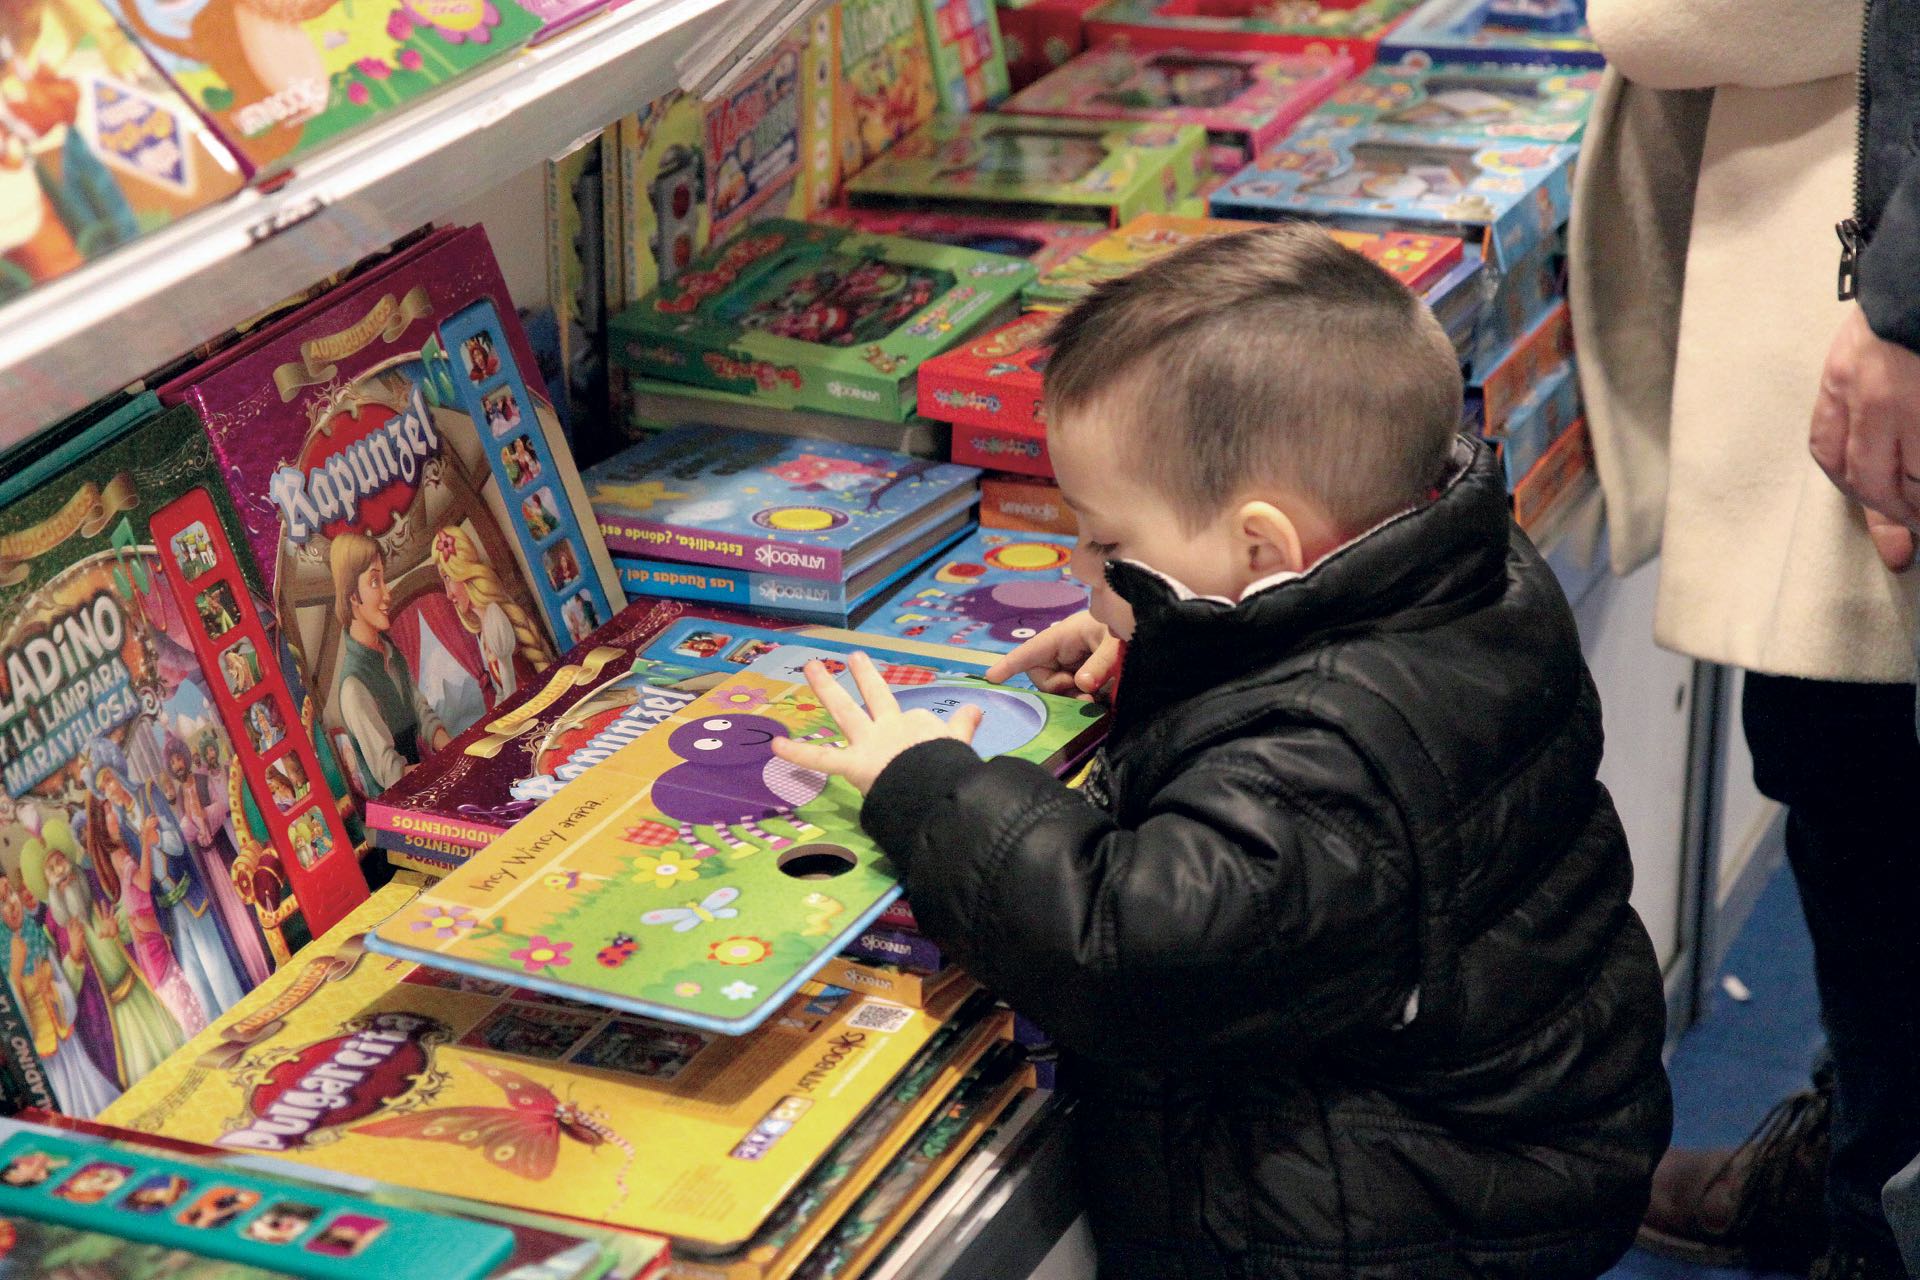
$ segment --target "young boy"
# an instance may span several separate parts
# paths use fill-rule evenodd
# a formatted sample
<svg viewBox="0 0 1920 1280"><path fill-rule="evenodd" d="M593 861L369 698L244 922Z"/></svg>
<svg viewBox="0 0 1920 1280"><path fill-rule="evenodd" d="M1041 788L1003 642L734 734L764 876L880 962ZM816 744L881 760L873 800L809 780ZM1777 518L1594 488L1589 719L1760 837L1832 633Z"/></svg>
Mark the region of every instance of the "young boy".
<svg viewBox="0 0 1920 1280"><path fill-rule="evenodd" d="M843 749L780 742L783 759L846 776L867 794L863 823L901 871L926 934L1071 1051L1086 1199L1105 1280L1279 1277L1594 1277L1632 1241L1669 1128L1662 985L1648 936L1627 903L1632 873L1622 828L1597 777L1601 715L1564 596L1512 519L1492 451L1456 435L1462 391L1455 354L1432 315L1390 276L1316 231L1278 226L1198 243L1102 288L1059 323L1047 376L1048 437L1061 489L1081 523L1074 571L1093 588L1092 607L1008 654L995 676L1026 669L1048 691L1113 689L1113 731L1081 793L1022 761L980 761L966 745L976 718L901 714L867 660L853 660L865 710L815 670L808 674L849 738Z"/></svg>

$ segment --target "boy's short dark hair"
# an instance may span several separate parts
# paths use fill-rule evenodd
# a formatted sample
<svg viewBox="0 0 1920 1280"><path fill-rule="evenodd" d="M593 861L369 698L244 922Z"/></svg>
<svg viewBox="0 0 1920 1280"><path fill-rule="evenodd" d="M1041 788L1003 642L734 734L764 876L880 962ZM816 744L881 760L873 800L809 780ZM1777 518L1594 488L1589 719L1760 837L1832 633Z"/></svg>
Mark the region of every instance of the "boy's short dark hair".
<svg viewBox="0 0 1920 1280"><path fill-rule="evenodd" d="M1056 323L1044 380L1050 422L1102 402L1124 406L1125 451L1150 463L1159 485L1191 527L1201 525L1252 484L1267 482L1320 502L1340 528L1357 534L1421 500L1442 477L1460 424L1462 384L1457 353L1428 307L1389 273L1315 228L1283 224L1197 241L1100 287Z"/></svg>

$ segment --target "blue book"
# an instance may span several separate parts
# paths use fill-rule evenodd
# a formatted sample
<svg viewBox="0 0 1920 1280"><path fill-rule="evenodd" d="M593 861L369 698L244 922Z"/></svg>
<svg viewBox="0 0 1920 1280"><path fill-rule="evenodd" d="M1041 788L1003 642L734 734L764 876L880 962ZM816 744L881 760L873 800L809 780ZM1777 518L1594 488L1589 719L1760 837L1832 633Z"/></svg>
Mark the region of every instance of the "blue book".
<svg viewBox="0 0 1920 1280"><path fill-rule="evenodd" d="M1493 62L1513 64L1603 67L1604 59L1581 19L1565 30L1548 29L1569 23L1568 5L1554 0L1507 0L1499 5L1486 0L1428 0L1397 26L1378 47L1377 65L1385 66L1405 61L1428 63Z"/></svg>
<svg viewBox="0 0 1920 1280"><path fill-rule="evenodd" d="M1490 139L1476 134L1437 133L1422 140L1409 140L1376 126L1350 130L1300 131L1238 173L1210 197L1213 217L1271 221L1300 218L1363 231L1402 230L1455 236L1483 245L1483 256L1503 271L1549 240L1570 214L1572 172L1578 146Z"/></svg>
<svg viewBox="0 0 1920 1280"><path fill-rule="evenodd" d="M1073 539L1062 535L981 529L942 555L856 628L863 633L949 644L986 652L1007 652L1043 629L1087 607L1088 589L1070 574Z"/></svg>
<svg viewBox="0 0 1920 1280"><path fill-rule="evenodd" d="M685 426L659 433L585 472L582 479L610 549L619 556L705 565L828 582L845 582L856 570L971 508L978 498L978 469L832 441L769 435L710 426Z"/></svg>
<svg viewBox="0 0 1920 1280"><path fill-rule="evenodd" d="M922 535L856 568L845 582L834 582L634 557L614 557L614 565L628 596L642 595L725 604L756 612L844 626L934 555L976 527L969 514L961 511Z"/></svg>

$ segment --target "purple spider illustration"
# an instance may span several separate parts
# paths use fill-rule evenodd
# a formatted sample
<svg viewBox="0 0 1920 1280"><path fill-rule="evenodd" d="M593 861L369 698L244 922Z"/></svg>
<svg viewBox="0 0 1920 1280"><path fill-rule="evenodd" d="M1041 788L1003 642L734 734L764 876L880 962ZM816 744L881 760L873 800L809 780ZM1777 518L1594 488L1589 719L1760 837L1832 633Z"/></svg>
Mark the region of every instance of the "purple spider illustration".
<svg viewBox="0 0 1920 1280"><path fill-rule="evenodd" d="M951 598L943 595L917 597L907 603L911 612L900 617L902 622L919 620L919 615L931 615L964 623L949 638L951 643L963 644L984 626L992 640L1014 646L1087 606L1087 591L1076 582L1056 579L1041 581L1013 581L974 588Z"/></svg>
<svg viewBox="0 0 1920 1280"><path fill-rule="evenodd" d="M679 838L703 858L719 852L694 835L695 825L713 827L736 855L757 851L732 830L737 826L775 851L797 842L761 829L760 821L779 817L800 832L802 841L822 834L816 826L794 815L794 809L816 798L826 786L825 775L795 767L772 756L771 741L789 735L786 726L768 717L732 714L701 719L681 726L670 735L667 747L684 762L668 770L653 783L650 799L660 812L680 822Z"/></svg>

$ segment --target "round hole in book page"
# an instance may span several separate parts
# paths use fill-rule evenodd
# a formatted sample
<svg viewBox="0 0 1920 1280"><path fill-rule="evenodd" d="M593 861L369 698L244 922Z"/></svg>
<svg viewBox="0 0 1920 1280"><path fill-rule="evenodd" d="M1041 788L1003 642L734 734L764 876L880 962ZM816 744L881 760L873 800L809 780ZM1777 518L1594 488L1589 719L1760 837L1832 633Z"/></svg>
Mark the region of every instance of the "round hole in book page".
<svg viewBox="0 0 1920 1280"><path fill-rule="evenodd" d="M796 847L782 853L776 861L780 871L790 877L803 880L822 880L835 878L854 869L858 863L857 855L841 845L817 842Z"/></svg>

